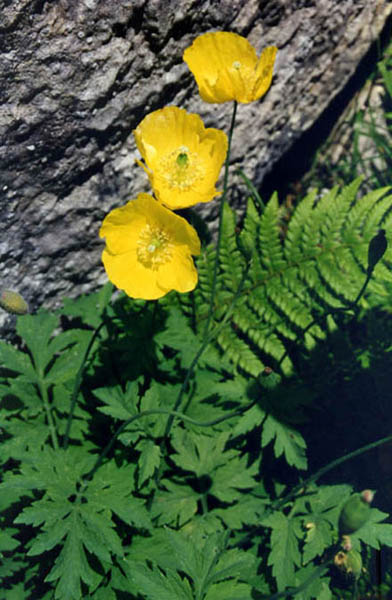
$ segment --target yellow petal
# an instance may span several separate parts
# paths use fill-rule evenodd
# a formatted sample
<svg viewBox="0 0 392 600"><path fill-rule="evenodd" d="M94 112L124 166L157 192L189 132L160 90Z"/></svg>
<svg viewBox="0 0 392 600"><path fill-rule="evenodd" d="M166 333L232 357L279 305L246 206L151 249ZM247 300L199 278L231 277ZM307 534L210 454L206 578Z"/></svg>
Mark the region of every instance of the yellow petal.
<svg viewBox="0 0 392 600"><path fill-rule="evenodd" d="M181 252L177 252L172 262L172 263L163 266L158 272L158 281L159 285L164 285L179 292L184 293L191 291L196 287L198 279L198 274L193 262L189 256Z"/></svg>
<svg viewBox="0 0 392 600"><path fill-rule="evenodd" d="M273 64L275 58L276 48L274 55L269 52L258 61L256 51L246 38L230 32L215 32L204 34L195 39L191 46L185 50L183 57L194 76L201 96L204 101L212 103L220 103L232 100L245 103L259 99L268 89L271 83ZM268 72L266 68L265 60L268 64ZM259 69L260 61L264 63Z"/></svg>
<svg viewBox="0 0 392 600"><path fill-rule="evenodd" d="M146 268L135 259L135 253L132 252L120 255L112 255L105 249L102 254L102 260L109 279L118 289L122 290L129 296L136 299L141 299L150 300L159 298L165 295L169 290L169 288L164 289L157 285L157 273Z"/></svg>
<svg viewBox="0 0 392 600"><path fill-rule="evenodd" d="M270 86L272 81L274 64L277 52L277 48L273 46L264 49L261 55L257 66L256 75L256 84L253 93L256 100L261 97L266 93Z"/></svg>
<svg viewBox="0 0 392 600"><path fill-rule="evenodd" d="M147 163L153 163L158 157L170 152L175 148L182 145L188 146L192 149L194 146L198 146L199 140L204 134L204 125L202 120L199 115L190 113L185 110L175 106L168 106L148 114L137 127L133 132L139 151Z"/></svg>
<svg viewBox="0 0 392 600"><path fill-rule="evenodd" d="M161 205L147 194L140 194L138 199L142 210L148 214L148 219L150 223L154 222L155 224L160 226L168 232L173 242L177 246L185 246L189 248L188 253L195 255L200 254L200 241L196 231L185 219L173 213Z"/></svg>
<svg viewBox="0 0 392 600"><path fill-rule="evenodd" d="M218 194L215 186L223 163L226 157L228 143L226 133L213 128L206 129L200 117L177 107L169 106L147 115L134 131L137 146L145 162L144 166L155 194L160 202L172 209L185 208L200 202L208 202Z"/></svg>
<svg viewBox="0 0 392 600"><path fill-rule="evenodd" d="M200 241L196 232L185 219L173 213L148 194L139 194L138 198L120 209L114 209L105 219L100 231L101 237L106 237L106 246L102 254L102 259L109 280L131 297L148 300L160 298L173 289L183 293L193 289L197 283L197 274L191 255L200 253Z"/></svg>
<svg viewBox="0 0 392 600"><path fill-rule="evenodd" d="M145 225L146 221L145 217L137 209L136 202L130 201L125 206L112 210L105 218L99 232L99 236L106 239L106 243L111 253L116 254L126 253L134 249L140 229Z"/></svg>

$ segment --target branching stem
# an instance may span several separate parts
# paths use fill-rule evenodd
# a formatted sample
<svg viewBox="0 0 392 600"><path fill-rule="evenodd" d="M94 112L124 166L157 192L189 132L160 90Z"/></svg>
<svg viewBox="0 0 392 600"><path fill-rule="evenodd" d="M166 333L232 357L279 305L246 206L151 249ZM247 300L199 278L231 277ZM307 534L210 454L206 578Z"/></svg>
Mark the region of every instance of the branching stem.
<svg viewBox="0 0 392 600"><path fill-rule="evenodd" d="M228 138L228 147L225 164L223 191L220 201L218 238L217 241L212 284L210 301L208 315L205 325L202 338L202 343L189 367L177 398L174 407L175 412L181 404L183 395L187 387L194 370L202 354L211 340L209 333L210 326L214 309L214 301L216 289L219 260L220 249L223 230L223 209L226 197L228 185L228 175L230 160L231 144L234 131L237 108L237 102L234 102L232 117ZM164 439L169 435L173 422L173 416L170 416L167 422L164 434Z"/></svg>
<svg viewBox="0 0 392 600"><path fill-rule="evenodd" d="M112 437L110 441L99 456L94 466L83 480L87 481L91 480L93 476L100 466L112 448L119 435L132 423L142 418L157 414L170 415L173 419L176 417L184 421L200 427L210 427L220 423L226 420L240 415L245 411L251 408L254 404L253 402L248 405L238 410L213 420L205 422L200 422L195 420L180 412L174 410L172 411L164 409L154 409L143 411L133 416L124 422L117 430ZM87 487L87 483L83 489L83 493Z"/></svg>
<svg viewBox="0 0 392 600"><path fill-rule="evenodd" d="M85 366L89 355L93 345L96 339L105 323L104 319L96 329L95 329L87 347L82 361L76 376L71 397L71 404L69 414L68 416L66 429L64 437L63 446L64 450L68 447L70 431L71 427L78 394L80 387Z"/></svg>

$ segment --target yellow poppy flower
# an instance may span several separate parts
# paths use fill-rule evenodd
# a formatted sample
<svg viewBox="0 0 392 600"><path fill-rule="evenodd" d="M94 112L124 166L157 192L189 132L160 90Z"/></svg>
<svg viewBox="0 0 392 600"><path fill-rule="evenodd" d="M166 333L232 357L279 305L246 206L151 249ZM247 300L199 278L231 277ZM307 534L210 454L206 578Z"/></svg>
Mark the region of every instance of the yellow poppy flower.
<svg viewBox="0 0 392 600"><path fill-rule="evenodd" d="M197 114L189 114L183 109L173 106L168 106L147 115L133 132L140 153L146 164L138 162L146 171L157 199L172 210L188 207L200 202L207 202L219 194L215 186L223 163L226 157L228 144L226 134L222 131L212 128L205 128L202 119Z"/></svg>
<svg viewBox="0 0 392 600"><path fill-rule="evenodd" d="M106 246L102 254L102 260L109 280L130 297L148 300L160 298L170 291L188 292L196 287L198 276L191 255L200 254L200 241L196 232L185 220L164 207L149 194L139 194L136 200L132 200L122 207L114 209L105 217L99 233L100 237L106 238Z"/></svg>
<svg viewBox="0 0 392 600"><path fill-rule="evenodd" d="M200 35L194 41L184 52L183 58L196 79L200 95L204 101L211 103L221 103L233 100L243 103L248 103L259 99L266 93L271 84L274 64L277 48L273 46L265 48L260 57L257 57L256 51L246 38L234 33L226 32L214 32Z"/></svg>

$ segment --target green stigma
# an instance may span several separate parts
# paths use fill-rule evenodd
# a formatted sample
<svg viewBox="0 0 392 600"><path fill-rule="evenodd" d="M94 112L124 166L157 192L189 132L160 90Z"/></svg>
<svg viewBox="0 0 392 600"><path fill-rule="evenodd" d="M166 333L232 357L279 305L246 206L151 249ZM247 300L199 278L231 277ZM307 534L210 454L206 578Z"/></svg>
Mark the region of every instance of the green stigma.
<svg viewBox="0 0 392 600"><path fill-rule="evenodd" d="M147 251L150 253L153 253L158 249L164 244L164 240L162 239L157 235L151 238L150 242L147 247Z"/></svg>
<svg viewBox="0 0 392 600"><path fill-rule="evenodd" d="M183 167L187 166L188 162L188 157L187 153L183 152L182 152L180 153L179 153L176 160L177 164L179 167Z"/></svg>

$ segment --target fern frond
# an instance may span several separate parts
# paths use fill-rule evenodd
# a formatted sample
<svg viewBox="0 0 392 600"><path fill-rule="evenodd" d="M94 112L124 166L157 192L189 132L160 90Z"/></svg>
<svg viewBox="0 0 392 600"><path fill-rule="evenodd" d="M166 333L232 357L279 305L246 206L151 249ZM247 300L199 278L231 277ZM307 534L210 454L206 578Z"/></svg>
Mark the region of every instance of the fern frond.
<svg viewBox="0 0 392 600"><path fill-rule="evenodd" d="M281 270L285 265L282 246L279 237L279 222L280 212L277 194L274 194L261 216L258 231L258 241L262 262L269 272L276 272Z"/></svg>
<svg viewBox="0 0 392 600"><path fill-rule="evenodd" d="M246 342L239 337L233 329L229 328L225 328L218 334L217 341L227 357L236 365L255 377L263 370L265 366L257 356L255 352L250 348Z"/></svg>
<svg viewBox="0 0 392 600"><path fill-rule="evenodd" d="M277 195L272 196L261 215L250 198L242 229L238 234L234 212L226 206L223 221L223 236L220 255L214 318L215 324L219 323L237 290L244 268L248 269L241 295L230 320L220 332L216 342L239 369L256 376L267 366L278 365L286 375L292 371L290 348L297 347L309 350L326 335L325 328L327 323L330 330L335 328L334 310L350 307L366 279L368 247L370 241L380 227L390 231L392 224L392 196L389 188L383 188L357 198L361 180L357 179L340 191L335 187L320 198L314 189L297 206L289 221L284 237L280 226L281 212ZM201 323L205 317L208 294L211 290L214 250L208 249L198 262L199 274L196 308L196 323ZM375 268L368 290L380 294L392 280L387 253ZM360 300L366 306L366 296Z"/></svg>
<svg viewBox="0 0 392 600"><path fill-rule="evenodd" d="M238 288L245 265L245 262L238 246L236 231L235 232L236 222L235 215L230 209L226 203L223 208L222 235L220 254L220 266L224 284L227 289L234 290Z"/></svg>

